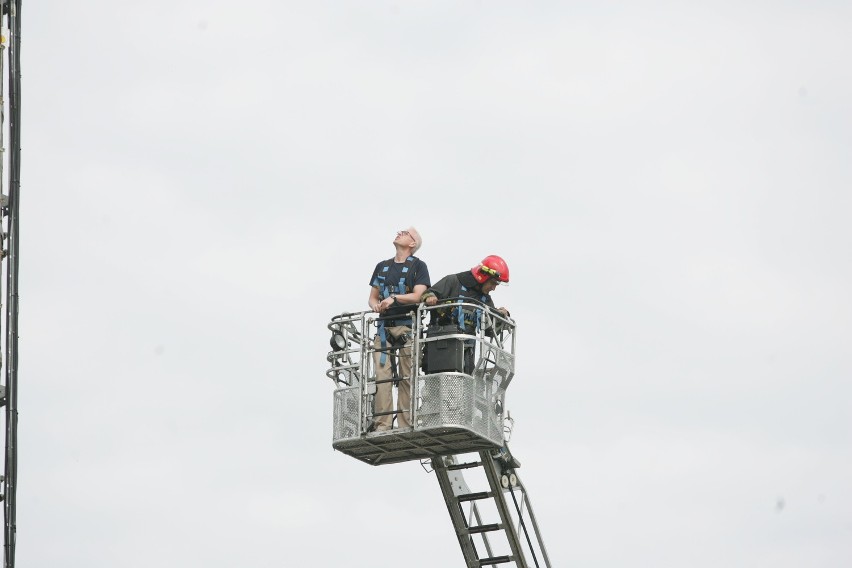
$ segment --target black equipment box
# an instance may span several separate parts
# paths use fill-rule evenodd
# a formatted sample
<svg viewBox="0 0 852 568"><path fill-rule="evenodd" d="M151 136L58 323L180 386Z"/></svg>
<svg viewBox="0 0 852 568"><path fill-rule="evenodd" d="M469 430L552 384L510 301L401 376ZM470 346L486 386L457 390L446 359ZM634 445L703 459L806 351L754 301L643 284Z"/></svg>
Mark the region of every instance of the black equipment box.
<svg viewBox="0 0 852 568"><path fill-rule="evenodd" d="M431 341L425 344L422 366L425 373L429 374L443 372L464 372L464 338L448 338L448 339ZM461 333L456 325L448 325L444 326L430 326L426 333L426 338L431 339L442 336Z"/></svg>

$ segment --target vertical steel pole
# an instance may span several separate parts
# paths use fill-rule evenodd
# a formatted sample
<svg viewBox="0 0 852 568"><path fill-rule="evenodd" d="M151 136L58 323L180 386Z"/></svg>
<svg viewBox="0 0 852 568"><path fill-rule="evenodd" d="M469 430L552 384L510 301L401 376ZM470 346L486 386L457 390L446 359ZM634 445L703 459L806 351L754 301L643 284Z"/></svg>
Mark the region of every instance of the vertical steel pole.
<svg viewBox="0 0 852 568"><path fill-rule="evenodd" d="M4 521L5 521L4 568L15 568L17 461L17 418L18 318L19 219L20 185L20 50L21 24L21 0L11 0L9 4L9 26L10 30L9 57L10 152L9 171L10 181L8 211L8 252L6 332L6 384L7 388Z"/></svg>

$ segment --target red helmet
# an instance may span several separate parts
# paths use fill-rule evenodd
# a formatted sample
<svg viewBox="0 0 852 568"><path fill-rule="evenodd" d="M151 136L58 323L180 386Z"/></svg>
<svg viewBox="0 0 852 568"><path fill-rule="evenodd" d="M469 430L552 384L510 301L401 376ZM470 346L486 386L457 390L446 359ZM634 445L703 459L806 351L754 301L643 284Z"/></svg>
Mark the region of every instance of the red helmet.
<svg viewBox="0 0 852 568"><path fill-rule="evenodd" d="M493 255L489 255L480 263L472 268L471 271L475 279L481 284L493 277L497 279L501 282L509 283L509 268L505 261L499 256Z"/></svg>

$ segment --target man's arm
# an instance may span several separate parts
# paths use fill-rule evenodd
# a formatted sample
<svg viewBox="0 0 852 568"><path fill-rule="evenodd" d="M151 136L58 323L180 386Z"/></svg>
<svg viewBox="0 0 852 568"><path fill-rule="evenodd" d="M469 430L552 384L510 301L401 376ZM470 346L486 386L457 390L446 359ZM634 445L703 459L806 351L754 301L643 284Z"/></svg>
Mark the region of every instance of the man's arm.
<svg viewBox="0 0 852 568"><path fill-rule="evenodd" d="M437 304L439 300L448 297L450 292L450 285L448 277L444 277L431 287L426 290L421 296L420 301L425 302L427 306L433 306Z"/></svg>
<svg viewBox="0 0 852 568"><path fill-rule="evenodd" d="M428 288L424 285L415 285L412 292L405 294L400 294L395 296L397 303L402 304L416 304L420 302L423 294ZM394 304L393 298L388 297L381 301L379 310L376 311L383 312ZM377 293L377 299L378 297L378 291Z"/></svg>
<svg viewBox="0 0 852 568"><path fill-rule="evenodd" d="M382 311L381 307L381 303L379 291L378 287L374 286L371 286L370 294L368 304L371 310L378 312Z"/></svg>
<svg viewBox="0 0 852 568"><path fill-rule="evenodd" d="M421 285L415 285L412 292L405 294L396 296L397 302L405 304L416 304L420 303L422 295L426 292L428 286L420 284Z"/></svg>

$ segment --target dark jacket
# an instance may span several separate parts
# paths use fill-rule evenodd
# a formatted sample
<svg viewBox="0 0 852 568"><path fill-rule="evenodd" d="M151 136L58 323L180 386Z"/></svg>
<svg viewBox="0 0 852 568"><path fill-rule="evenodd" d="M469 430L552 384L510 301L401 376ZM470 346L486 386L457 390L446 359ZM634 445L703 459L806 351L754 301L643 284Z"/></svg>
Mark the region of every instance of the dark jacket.
<svg viewBox="0 0 852 568"><path fill-rule="evenodd" d="M452 323L459 324L459 308L450 306L460 298L471 298L483 303L493 309L494 303L490 296L483 293L480 285L469 270L445 276L432 286L423 294L421 301L425 301L430 295L436 296L440 303L445 303L448 307L432 311L430 324L446 325ZM463 322L459 327L466 333L475 333L478 319L478 309L466 306L462 310Z"/></svg>

